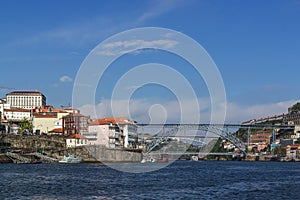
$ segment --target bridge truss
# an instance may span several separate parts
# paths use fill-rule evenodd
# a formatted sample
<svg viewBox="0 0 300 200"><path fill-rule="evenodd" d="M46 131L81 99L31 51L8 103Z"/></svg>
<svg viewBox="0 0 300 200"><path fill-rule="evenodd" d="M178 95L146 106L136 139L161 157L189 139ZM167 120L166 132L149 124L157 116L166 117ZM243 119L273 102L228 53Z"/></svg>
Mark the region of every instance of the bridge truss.
<svg viewBox="0 0 300 200"><path fill-rule="evenodd" d="M294 129L294 126L290 125L283 125L261 124L197 124L138 124L138 127L142 129L141 133L145 129L152 130L150 129L157 131L153 135L150 143L148 143L145 154L155 154L154 150L160 145L172 142L174 138L181 139L181 141L190 141L190 143L197 143L204 147L208 145L212 138L216 139L221 138L230 142L237 148L239 149L242 154L247 155L246 149L250 142L250 138L251 130L256 129L271 129L273 134L273 142L275 142L276 136L276 131L283 130ZM235 134L238 129L243 129L247 130L247 143L243 142L240 138L238 138ZM208 154L207 149L206 152L202 152L201 154ZM191 131L195 134L190 134Z"/></svg>

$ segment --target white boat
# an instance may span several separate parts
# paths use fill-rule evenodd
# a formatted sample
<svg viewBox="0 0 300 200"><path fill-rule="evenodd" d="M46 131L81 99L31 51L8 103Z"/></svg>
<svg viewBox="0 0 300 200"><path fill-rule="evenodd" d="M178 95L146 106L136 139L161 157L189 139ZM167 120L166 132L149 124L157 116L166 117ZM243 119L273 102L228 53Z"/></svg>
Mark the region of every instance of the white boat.
<svg viewBox="0 0 300 200"><path fill-rule="evenodd" d="M198 156L192 156L191 159L193 161L198 161L199 160Z"/></svg>
<svg viewBox="0 0 300 200"><path fill-rule="evenodd" d="M153 158L152 157L148 158L143 158L141 162L142 163L150 163L148 162L153 163L157 161Z"/></svg>
<svg viewBox="0 0 300 200"><path fill-rule="evenodd" d="M63 159L58 162L61 163L82 163L83 161L83 159L79 157L77 157L73 155L64 155Z"/></svg>

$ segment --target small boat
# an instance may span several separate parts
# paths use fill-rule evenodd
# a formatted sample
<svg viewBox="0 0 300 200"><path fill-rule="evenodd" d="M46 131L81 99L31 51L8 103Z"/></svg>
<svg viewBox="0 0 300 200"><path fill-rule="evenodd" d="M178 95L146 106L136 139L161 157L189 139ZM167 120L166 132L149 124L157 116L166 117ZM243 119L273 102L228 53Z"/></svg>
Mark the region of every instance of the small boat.
<svg viewBox="0 0 300 200"><path fill-rule="evenodd" d="M58 162L61 163L82 163L83 161L83 159L79 157L77 157L74 155L64 155L63 159Z"/></svg>
<svg viewBox="0 0 300 200"><path fill-rule="evenodd" d="M199 157L197 156L192 156L191 159L193 161L198 161L199 159Z"/></svg>
<svg viewBox="0 0 300 200"><path fill-rule="evenodd" d="M42 164L43 163L42 160L34 160L30 163L33 164Z"/></svg>
<svg viewBox="0 0 300 200"><path fill-rule="evenodd" d="M155 159L151 157L145 157L147 158L143 158L141 162L142 163L152 163L156 162L156 159Z"/></svg>

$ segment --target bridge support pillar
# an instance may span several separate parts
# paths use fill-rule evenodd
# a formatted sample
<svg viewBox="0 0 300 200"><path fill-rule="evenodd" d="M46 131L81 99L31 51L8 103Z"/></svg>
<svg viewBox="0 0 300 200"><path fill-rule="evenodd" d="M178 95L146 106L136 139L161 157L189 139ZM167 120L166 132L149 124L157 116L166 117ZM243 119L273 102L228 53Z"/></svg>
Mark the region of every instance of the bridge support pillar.
<svg viewBox="0 0 300 200"><path fill-rule="evenodd" d="M247 139L247 148L249 148L250 144L251 130L250 126L249 128L248 126Z"/></svg>

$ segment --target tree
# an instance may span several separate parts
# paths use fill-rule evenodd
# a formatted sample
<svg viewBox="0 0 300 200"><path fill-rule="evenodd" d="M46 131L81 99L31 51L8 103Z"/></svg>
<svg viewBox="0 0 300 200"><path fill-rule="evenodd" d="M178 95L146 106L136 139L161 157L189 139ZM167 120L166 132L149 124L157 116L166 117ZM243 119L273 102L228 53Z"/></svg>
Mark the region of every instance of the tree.
<svg viewBox="0 0 300 200"><path fill-rule="evenodd" d="M295 143L296 144L300 144L300 139L299 137Z"/></svg>
<svg viewBox="0 0 300 200"><path fill-rule="evenodd" d="M286 151L285 147L280 146L276 146L274 150L274 155L277 155L277 157L282 157L286 156Z"/></svg>
<svg viewBox="0 0 300 200"><path fill-rule="evenodd" d="M31 122L25 118L23 118L19 124L19 130L21 133L26 132L31 132L33 131L33 127L32 122Z"/></svg>
<svg viewBox="0 0 300 200"><path fill-rule="evenodd" d="M294 111L299 111L300 109L300 102L296 103L296 104L292 106L291 110Z"/></svg>

